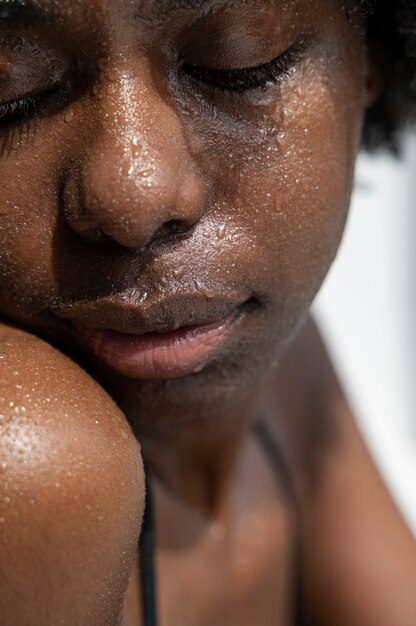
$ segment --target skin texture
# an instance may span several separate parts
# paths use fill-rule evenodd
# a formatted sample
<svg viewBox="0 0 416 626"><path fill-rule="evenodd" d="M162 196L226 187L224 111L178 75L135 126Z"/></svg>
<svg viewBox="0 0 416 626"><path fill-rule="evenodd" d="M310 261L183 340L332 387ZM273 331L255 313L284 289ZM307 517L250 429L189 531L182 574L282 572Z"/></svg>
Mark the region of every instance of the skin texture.
<svg viewBox="0 0 416 626"><path fill-rule="evenodd" d="M399 592L390 608L373 606L386 589L375 573L372 600L360 602L347 580L355 581L362 564L360 556L350 562L339 549L346 535L336 511L344 473L359 465L369 478L361 500L370 518L386 519L379 538L401 537L403 554L411 555L411 539L381 485L356 431L349 424L352 418L323 356L312 367L318 380L303 378L301 365L310 353L307 345L277 378L274 372L289 341L300 326L336 252L344 226L365 110L375 96L373 74L366 58L362 24L348 16L349 3L310 0L188 3L174 10L172 2L111 0L43 2L43 17L24 21L0 17L0 100L6 102L59 87L30 117L0 122L0 313L5 321L43 337L78 362L83 371L39 340L4 329L6 340L14 342L19 378L29 378L51 359L57 381L51 386L42 367L39 376L44 382L32 392L36 407L29 435L46 441L48 471L34 471L35 491L42 493L41 520L54 513L54 445L63 445L62 467L86 456L92 425L97 451L88 464L79 463L77 484L64 486L71 503L81 498L83 513L65 520L63 533L90 533L83 545L94 546L99 556L64 595L62 623L115 624L138 538L143 487L138 452L124 418L93 379L115 399L140 442L155 492L161 625L288 625L292 559L293 513L262 450L253 439L251 424L260 416L267 419L292 471L302 515L305 596L311 619L320 624L411 624L415 605ZM126 376L98 359L86 345L84 327L129 333L197 324L206 315L223 316L225 299L240 312L231 332L195 372L172 379L144 380ZM278 77L246 90L212 85L214 72L259 66L290 51ZM84 509L94 497L105 508L115 554L102 550L106 540ZM18 525L2 544L8 559L16 551L30 579L37 575L21 551L25 528ZM19 591L12 575L7 575L8 594L0 613L12 623L32 623L17 615ZM125 626L140 624L138 579L132 575L125 606ZM71 561L45 564L61 576L78 565ZM58 435L68 412L76 442ZM344 597L343 604L323 601L327 584ZM330 573L341 554L346 567L338 583ZM105 416L106 432L93 428L98 405ZM296 398L314 398L307 406L291 407L293 385ZM83 588L93 580L92 598L78 605ZM54 412L49 424L45 400L53 390ZM14 404L14 384L6 376L5 389ZM56 609L33 623L52 624ZM56 539L49 553L60 554L58 518ZM39 587L46 598L52 593L47 579ZM103 605L101 585L110 590L111 599ZM407 557L409 575L414 571L414 556ZM355 504L344 497L345 507L353 514ZM365 526L355 547L371 533ZM347 488L360 489L359 474ZM112 485L103 495L103 475ZM317 555L313 546L332 545ZM81 614L68 618L67 606ZM367 496L379 492L377 504ZM107 449L122 442L113 455ZM400 608L403 619L391 618ZM126 441L117 434L125 427Z"/></svg>
<svg viewBox="0 0 416 626"><path fill-rule="evenodd" d="M115 625L118 620L136 548L143 509L144 481L139 447L124 417L104 391L77 366L50 346L31 335L0 325L0 352L2 365L0 385L1 448L0 455L0 578L2 590L0 601L1 622L6 626L41 624Z"/></svg>
<svg viewBox="0 0 416 626"><path fill-rule="evenodd" d="M406 526L381 479L364 443L316 328L309 322L302 331L282 363L276 381L274 401L286 418L287 429L274 431L280 439L295 482L300 506L303 573L305 608L311 624L362 625L386 626L392 623L411 625L415 618L414 583L416 579L416 549L414 537ZM301 396L298 391L299 387L305 391Z"/></svg>
<svg viewBox="0 0 416 626"><path fill-rule="evenodd" d="M51 63L70 86L66 107L55 99L36 120L5 129L1 173L3 227L0 233L1 311L5 317L43 334L64 348L67 342L86 366L85 346L75 327L80 324L107 327L126 325L126 302L143 316L177 318L182 305L174 301L165 309L163 302L181 295L193 299L188 309L205 308L207 300L229 294L249 307L239 327L199 374L162 382L127 379L91 359L91 369L120 404L148 449L156 442L162 452L151 464L168 480L197 481L195 446L216 466L215 458L231 457L228 448L236 446L236 433L259 411L261 382L303 317L335 254L346 216L354 166L368 94L364 44L359 30L348 21L345 7L326 0L316 5L300 0L293 2L259 2L257 7L216 4L216 10L169 10L170 4L94 2L95 12L79 2L69 16L66 3L48 4L50 25L30 29L26 37L43 50L49 43L49 65L37 65L30 54L15 47L6 60L27 66L27 77L45 90ZM303 49L278 82L242 93L217 90L192 78L182 68L187 64L218 68L254 66L276 58L296 43ZM178 439L178 447L163 450L170 435ZM213 456L211 446L214 442L225 450ZM186 486L185 491L206 492L199 487ZM175 451L180 449L184 459L179 464ZM13 81L6 82L10 97ZM87 310L77 304L87 301Z"/></svg>

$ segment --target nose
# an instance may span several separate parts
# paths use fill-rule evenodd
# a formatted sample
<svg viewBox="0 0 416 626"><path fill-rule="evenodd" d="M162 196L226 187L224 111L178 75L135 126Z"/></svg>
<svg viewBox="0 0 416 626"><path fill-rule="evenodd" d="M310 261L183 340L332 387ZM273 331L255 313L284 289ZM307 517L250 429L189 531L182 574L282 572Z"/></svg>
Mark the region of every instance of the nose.
<svg viewBox="0 0 416 626"><path fill-rule="evenodd" d="M72 167L65 183L64 205L66 219L72 229L87 240L110 241L126 248L135 249L145 247L157 239L169 237L188 230L197 223L203 213L205 196L203 182L188 148L178 114L158 93L143 84L139 85L136 76L124 76L95 102L94 128L90 129L91 140L85 141L77 166Z"/></svg>

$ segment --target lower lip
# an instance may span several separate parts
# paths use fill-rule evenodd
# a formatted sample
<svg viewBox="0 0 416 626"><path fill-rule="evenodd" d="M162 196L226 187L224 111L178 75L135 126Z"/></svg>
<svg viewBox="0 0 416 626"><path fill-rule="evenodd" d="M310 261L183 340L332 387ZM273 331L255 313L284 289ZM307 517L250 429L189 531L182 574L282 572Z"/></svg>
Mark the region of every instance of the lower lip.
<svg viewBox="0 0 416 626"><path fill-rule="evenodd" d="M235 311L221 320L211 324L192 327L184 327L172 332L164 334L158 333L148 333L140 335L126 334L111 330L83 329L83 335L87 343L97 357L113 369L127 376L142 379L173 379L200 372L206 365L215 350L225 341L237 319L237 312Z"/></svg>

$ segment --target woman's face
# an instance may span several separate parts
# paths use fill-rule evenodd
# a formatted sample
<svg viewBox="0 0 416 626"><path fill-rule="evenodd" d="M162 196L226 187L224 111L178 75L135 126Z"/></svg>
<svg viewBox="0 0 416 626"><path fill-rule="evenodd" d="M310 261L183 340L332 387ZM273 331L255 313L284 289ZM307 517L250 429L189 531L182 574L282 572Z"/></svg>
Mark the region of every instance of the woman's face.
<svg viewBox="0 0 416 626"><path fill-rule="evenodd" d="M0 267L0 314L37 331L56 334L69 324L76 342L80 328L109 328L126 334L218 321L236 310L226 334L193 369L158 371L154 378L177 379L163 384L152 380L146 388L167 394L181 390L204 399L247 390L270 365L311 302L337 250L347 211L354 165L367 98L367 75L363 37L342 0L76 0L0 0ZM110 362L112 376L142 378Z"/></svg>

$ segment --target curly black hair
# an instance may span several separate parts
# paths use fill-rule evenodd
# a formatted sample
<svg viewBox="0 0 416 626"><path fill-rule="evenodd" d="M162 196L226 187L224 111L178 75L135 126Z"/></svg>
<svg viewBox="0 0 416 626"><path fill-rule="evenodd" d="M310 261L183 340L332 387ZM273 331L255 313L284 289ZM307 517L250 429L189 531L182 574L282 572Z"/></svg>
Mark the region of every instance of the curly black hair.
<svg viewBox="0 0 416 626"><path fill-rule="evenodd" d="M366 26L370 49L379 54L383 73L384 87L381 97L368 111L364 129L363 142L365 147L373 149L383 145L397 152L399 144L399 133L408 123L416 119L416 0L360 0L359 5L366 10Z"/></svg>

